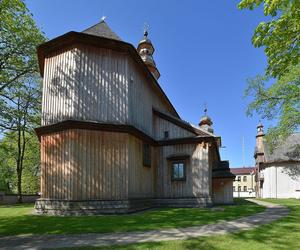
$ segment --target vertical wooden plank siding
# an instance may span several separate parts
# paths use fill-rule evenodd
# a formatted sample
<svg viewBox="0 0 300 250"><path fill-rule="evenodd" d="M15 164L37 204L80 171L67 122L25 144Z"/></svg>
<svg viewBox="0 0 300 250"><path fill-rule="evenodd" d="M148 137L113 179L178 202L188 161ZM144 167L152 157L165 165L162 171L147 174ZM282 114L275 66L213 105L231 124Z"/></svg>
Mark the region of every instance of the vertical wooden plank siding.
<svg viewBox="0 0 300 250"><path fill-rule="evenodd" d="M42 145L41 174L42 172L41 184L42 198L81 200L93 200L91 199L114 200L127 199L128 181L127 182L129 138L127 134L97 131L81 130L75 130L64 131L43 136L41 140Z"/></svg>
<svg viewBox="0 0 300 250"><path fill-rule="evenodd" d="M165 139L164 136L164 132L167 131L169 132L169 139L191 137L195 136L195 134L180 127L162 118L155 115L153 116L154 130L154 138L157 140L161 140Z"/></svg>
<svg viewBox="0 0 300 250"><path fill-rule="evenodd" d="M127 56L113 51L112 50L79 45L73 48L70 48L64 51L59 51L46 58L45 63L45 69L43 86L42 125L49 125L66 119L89 120L103 122L115 122L126 123L128 120L128 83Z"/></svg>
<svg viewBox="0 0 300 250"><path fill-rule="evenodd" d="M154 137L153 124L153 118L152 109L153 107L166 113L172 114L169 107L152 87L150 83L146 79L135 63L129 57L128 62L129 90L129 120L131 124L148 134Z"/></svg>
<svg viewBox="0 0 300 250"><path fill-rule="evenodd" d="M155 160L155 152L153 147L151 147L151 157L152 155L151 163L151 167L143 166L143 141L142 141L131 135L129 135L129 169L128 173L129 183L129 198L154 198L154 182Z"/></svg>
<svg viewBox="0 0 300 250"><path fill-rule="evenodd" d="M168 198L201 197L207 197L211 194L209 192L210 180L207 174L210 170L208 159L208 145L204 144L185 144L183 145L163 146L158 149L158 159L159 165L157 169L157 188L156 190L158 198ZM186 162L186 181L171 181L171 163L173 162L167 160L168 156L175 155L178 154L187 154L191 156Z"/></svg>
<svg viewBox="0 0 300 250"><path fill-rule="evenodd" d="M217 204L229 204L233 203L233 179L229 178L217 178L212 180L213 190L213 202Z"/></svg>

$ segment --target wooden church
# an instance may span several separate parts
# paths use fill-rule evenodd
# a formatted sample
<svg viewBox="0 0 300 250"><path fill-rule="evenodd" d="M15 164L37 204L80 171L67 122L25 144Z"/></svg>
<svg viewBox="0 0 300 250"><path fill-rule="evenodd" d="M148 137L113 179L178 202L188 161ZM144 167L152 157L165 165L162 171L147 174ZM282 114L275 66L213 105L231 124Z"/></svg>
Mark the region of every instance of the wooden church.
<svg viewBox="0 0 300 250"><path fill-rule="evenodd" d="M42 214L72 215L83 214L124 213L154 207L166 206L181 207L198 207L209 206L215 203L233 203L232 184L234 176L230 173L228 161L221 161L219 151L221 139L213 133L212 122L208 116L203 116L198 128L181 119L177 112L157 81L160 75L153 59L154 48L146 32L136 49L132 44L122 41L108 26L103 19L101 22L81 32L70 32L38 46L38 55L40 71L43 79L42 126L35 129L41 143L41 197L35 204L36 212Z"/></svg>

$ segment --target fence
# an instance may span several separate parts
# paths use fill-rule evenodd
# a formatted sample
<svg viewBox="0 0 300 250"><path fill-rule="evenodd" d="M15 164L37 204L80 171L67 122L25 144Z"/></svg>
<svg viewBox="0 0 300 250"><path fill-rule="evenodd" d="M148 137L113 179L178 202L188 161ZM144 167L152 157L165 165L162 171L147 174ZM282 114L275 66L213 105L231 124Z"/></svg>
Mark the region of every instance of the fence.
<svg viewBox="0 0 300 250"><path fill-rule="evenodd" d="M0 191L0 204L14 204L18 202L18 196L15 194L5 194L5 193ZM23 194L22 197L23 202L26 203L32 203L36 201L40 196L35 194Z"/></svg>

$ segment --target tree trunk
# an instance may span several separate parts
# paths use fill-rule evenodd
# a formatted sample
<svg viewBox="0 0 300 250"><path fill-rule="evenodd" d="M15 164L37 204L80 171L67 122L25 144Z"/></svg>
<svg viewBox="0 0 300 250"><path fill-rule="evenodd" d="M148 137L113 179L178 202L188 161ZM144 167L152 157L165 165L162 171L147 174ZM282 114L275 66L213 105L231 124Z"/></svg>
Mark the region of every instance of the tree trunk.
<svg viewBox="0 0 300 250"><path fill-rule="evenodd" d="M18 144L17 162L17 189L18 203L22 203L22 171L21 156L22 152L21 147L21 117L18 117L17 129L18 137L18 141L17 146ZM20 109L20 99L18 99L18 106L17 104L18 112Z"/></svg>

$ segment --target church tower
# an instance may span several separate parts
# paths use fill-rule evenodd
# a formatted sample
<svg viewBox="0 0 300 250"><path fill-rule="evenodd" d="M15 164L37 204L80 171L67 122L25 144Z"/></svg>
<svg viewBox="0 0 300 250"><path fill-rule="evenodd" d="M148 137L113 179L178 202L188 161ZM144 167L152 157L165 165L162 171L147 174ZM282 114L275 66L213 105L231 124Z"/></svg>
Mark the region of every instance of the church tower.
<svg viewBox="0 0 300 250"><path fill-rule="evenodd" d="M140 41L138 45L137 50L139 54L151 73L152 73L156 80L158 80L160 76L160 74L157 68L153 58L154 48L151 41L148 37L148 32L149 31L145 30L143 39Z"/></svg>
<svg viewBox="0 0 300 250"><path fill-rule="evenodd" d="M264 127L261 122L260 122L257 127L256 144L255 149L255 153L254 157L255 157L257 163L264 162L264 144L263 146L264 134L263 127Z"/></svg>

